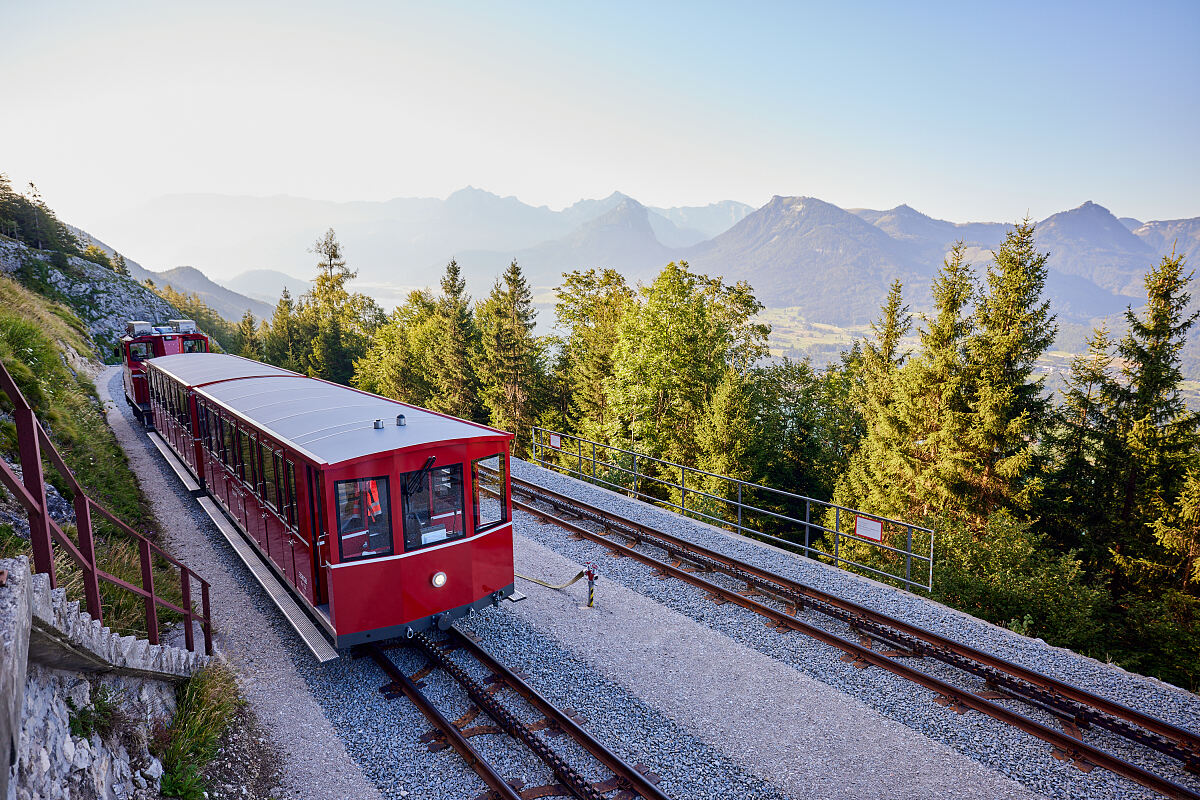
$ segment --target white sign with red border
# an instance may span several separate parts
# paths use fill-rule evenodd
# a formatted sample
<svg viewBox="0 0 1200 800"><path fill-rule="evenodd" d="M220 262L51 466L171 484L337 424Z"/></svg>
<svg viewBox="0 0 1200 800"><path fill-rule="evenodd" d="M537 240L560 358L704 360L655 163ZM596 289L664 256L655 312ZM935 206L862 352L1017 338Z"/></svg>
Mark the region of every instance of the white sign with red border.
<svg viewBox="0 0 1200 800"><path fill-rule="evenodd" d="M856 515L855 529L854 534L858 537L876 542L882 542L882 523L880 520L859 515Z"/></svg>
<svg viewBox="0 0 1200 800"><path fill-rule="evenodd" d="M549 439L549 443L551 447L557 449L561 449L561 439L560 435L556 434L550 434Z"/></svg>

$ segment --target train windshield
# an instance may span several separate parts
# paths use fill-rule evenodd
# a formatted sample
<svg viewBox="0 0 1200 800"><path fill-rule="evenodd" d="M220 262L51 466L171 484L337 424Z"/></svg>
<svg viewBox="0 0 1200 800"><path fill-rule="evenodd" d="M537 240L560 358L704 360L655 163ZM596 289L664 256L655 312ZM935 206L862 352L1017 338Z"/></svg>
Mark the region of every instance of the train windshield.
<svg viewBox="0 0 1200 800"><path fill-rule="evenodd" d="M207 352L206 342L202 339L185 339L183 342L183 353L202 353Z"/></svg>
<svg viewBox="0 0 1200 800"><path fill-rule="evenodd" d="M463 471L461 463L447 466L407 473L402 476L404 492L404 530L405 550L410 551L460 538L465 534L464 523Z"/></svg>
<svg viewBox="0 0 1200 800"><path fill-rule="evenodd" d="M335 491L339 539L342 560L391 555L393 550L390 508L389 479L383 476L335 482Z"/></svg>
<svg viewBox="0 0 1200 800"><path fill-rule="evenodd" d="M142 342L129 343L129 352L131 361L142 361L152 357L151 344Z"/></svg>
<svg viewBox="0 0 1200 800"><path fill-rule="evenodd" d="M476 460L472 464L473 503L475 531L479 532L507 521L507 505L505 501L506 481L503 456L499 454Z"/></svg>

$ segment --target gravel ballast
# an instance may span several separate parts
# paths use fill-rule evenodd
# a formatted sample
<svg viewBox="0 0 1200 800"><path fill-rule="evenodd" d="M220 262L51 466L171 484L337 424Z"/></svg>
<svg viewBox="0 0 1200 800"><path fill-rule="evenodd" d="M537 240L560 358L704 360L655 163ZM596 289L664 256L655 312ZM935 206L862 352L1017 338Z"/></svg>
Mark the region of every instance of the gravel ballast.
<svg viewBox="0 0 1200 800"><path fill-rule="evenodd" d="M1088 774L1050 756L1050 746L977 713L957 714L933 703L931 693L880 669L856 669L839 660L841 653L798 634L782 634L764 627L761 617L731 605L715 606L704 599L704 593L679 581L659 580L650 569L627 559L611 559L601 545L572 540L554 526L538 524L525 514L518 514L522 533L576 562L598 561L604 579L617 582L863 702L881 714L938 741L1040 793L1055 797L1152 797L1157 795L1099 768ZM513 475L688 539L1027 666L1191 730L1200 729L1200 700L1186 691L1008 631L926 599L679 516L534 465L513 460ZM1089 735L1089 740L1196 790L1200 781L1179 769L1176 762L1136 748L1115 737ZM934 666L931 671L962 683L961 674ZM818 615L808 614L806 620L834 629ZM1034 717L1027 707L1013 703L1012 710Z"/></svg>

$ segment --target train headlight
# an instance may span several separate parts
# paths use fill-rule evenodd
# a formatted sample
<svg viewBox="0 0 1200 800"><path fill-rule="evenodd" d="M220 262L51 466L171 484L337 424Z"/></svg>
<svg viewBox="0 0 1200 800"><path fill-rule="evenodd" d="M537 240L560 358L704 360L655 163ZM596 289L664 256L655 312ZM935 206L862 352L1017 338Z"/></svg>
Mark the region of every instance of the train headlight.
<svg viewBox="0 0 1200 800"><path fill-rule="evenodd" d="M431 583L436 588L441 588L447 583L447 576L445 572L439 571L432 576Z"/></svg>

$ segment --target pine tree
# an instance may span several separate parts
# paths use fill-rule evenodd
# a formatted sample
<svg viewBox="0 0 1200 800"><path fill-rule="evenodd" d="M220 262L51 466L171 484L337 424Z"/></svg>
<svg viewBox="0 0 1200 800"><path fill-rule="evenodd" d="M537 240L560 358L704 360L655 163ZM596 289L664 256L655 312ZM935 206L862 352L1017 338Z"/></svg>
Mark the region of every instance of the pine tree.
<svg viewBox="0 0 1200 800"><path fill-rule="evenodd" d="M1041 500L1039 516L1047 529L1053 532L1053 542L1063 549L1083 548L1092 564L1107 558L1107 545L1102 536L1111 510L1111 490L1118 470L1117 387L1111 374L1114 344L1105 325L1095 329L1087 341L1088 350L1072 359L1061 406L1054 413L1054 428L1048 432L1044 444L1046 459L1050 465L1044 496Z"/></svg>
<svg viewBox="0 0 1200 800"><path fill-rule="evenodd" d="M873 338L863 341L862 358L858 379L859 409L867 433L850 460L848 468L835 493L836 502L887 516L899 515L897 476L902 471L898 463L902 447L907 441L907 433L900 427L902 420L895 414L899 373L909 353L902 350L901 342L911 329L912 317L903 299L901 281L892 282L879 319L871 324Z"/></svg>
<svg viewBox="0 0 1200 800"><path fill-rule="evenodd" d="M248 309L242 317L237 330L239 341L238 355L255 360L262 360L262 350L259 342L258 327L253 315Z"/></svg>
<svg viewBox="0 0 1200 800"><path fill-rule="evenodd" d="M541 347L533 332L536 316L530 288L515 259L501 278L497 280L489 297L477 308L477 323L481 337L477 372L480 378L484 405L489 410L492 425L517 433L516 453L524 453L526 433L537 417L539 396L544 379L541 363Z"/></svg>
<svg viewBox="0 0 1200 800"><path fill-rule="evenodd" d="M618 339L621 320L633 301L633 293L626 284L624 277L614 270L607 269L599 273L595 270L577 271L564 274L564 281L555 291L557 296L556 313L557 325L566 335L560 355L559 383L567 388L567 402L560 415L574 420L573 429L590 438L602 438L608 422L608 401L603 385L613 372L613 355Z"/></svg>
<svg viewBox="0 0 1200 800"><path fill-rule="evenodd" d="M405 304L395 309L388 322L376 330L367 353L356 362L353 385L361 389L420 406L430 406L433 390L433 379L436 346L438 337L435 317L437 305L430 292L419 290L410 293Z"/></svg>
<svg viewBox="0 0 1200 800"><path fill-rule="evenodd" d="M301 371L301 366L298 354L299 346L297 324L295 317L295 304L288 289L284 287L262 342L263 357L267 362L290 370Z"/></svg>
<svg viewBox="0 0 1200 800"><path fill-rule="evenodd" d="M442 293L438 300L435 316L437 339L433 363L433 390L430 402L430 409L467 419L480 419L482 415L479 400L479 382L474 366L479 345L479 333L470 309L471 301L456 261L450 260L441 282Z"/></svg>
<svg viewBox="0 0 1200 800"><path fill-rule="evenodd" d="M125 258L121 253L116 253L112 261L112 269L118 274L127 277L131 275Z"/></svg>
<svg viewBox="0 0 1200 800"><path fill-rule="evenodd" d="M1021 514L1027 510L1040 490L1041 482L1033 473L1036 442L1048 423L1048 401L1042 392L1043 378L1033 378L1036 362L1053 341L1058 328L1043 295L1048 254L1036 252L1033 223L1026 220L1009 231L988 268L984 293L978 304L976 329L967 342L968 358L976 375L970 406L971 416L964 438L966 443L967 511L974 519L974 527L981 532L983 522L994 510L1007 509Z"/></svg>
<svg viewBox="0 0 1200 800"><path fill-rule="evenodd" d="M1124 363L1122 371L1125 382L1119 414L1123 441L1121 464L1124 468L1117 491L1116 508L1119 525L1112 544L1115 558L1131 575L1135 570L1130 567L1134 560L1161 561L1161 551L1147 534L1147 526L1167 515L1185 480L1188 463L1197 444L1198 415L1188 410L1182 394L1180 353L1200 313L1187 313L1191 297L1187 289L1193 274L1184 272L1184 255L1167 256L1146 276L1147 302L1144 320L1129 310L1125 313L1129 330L1117 349Z"/></svg>

